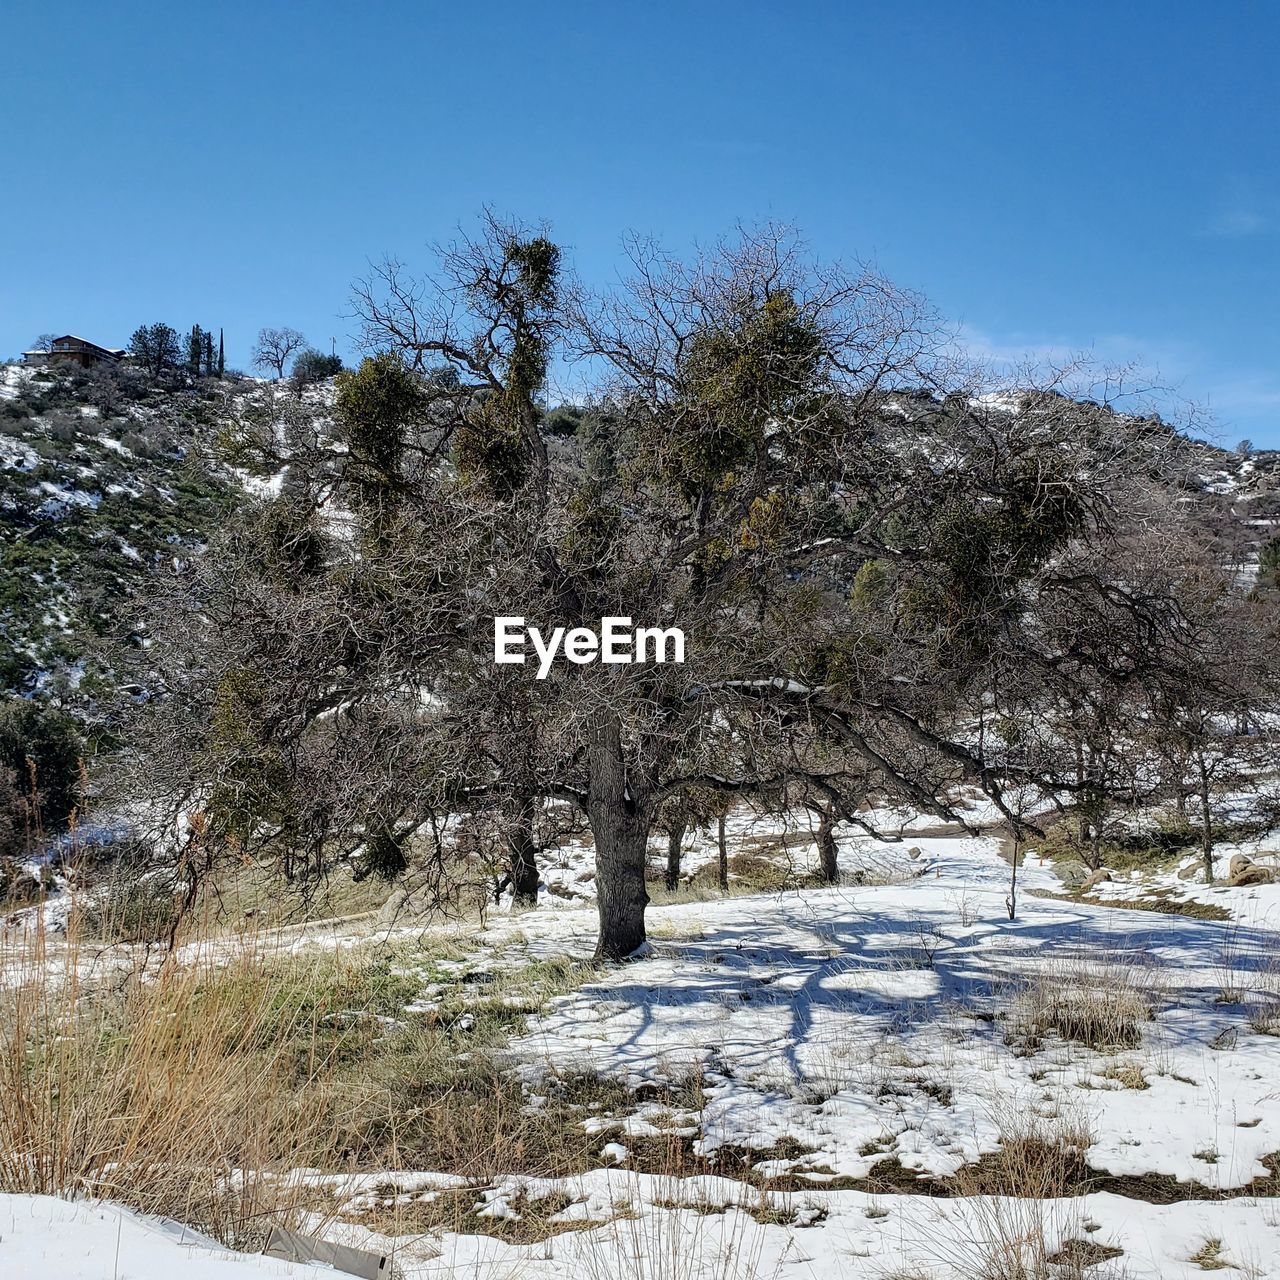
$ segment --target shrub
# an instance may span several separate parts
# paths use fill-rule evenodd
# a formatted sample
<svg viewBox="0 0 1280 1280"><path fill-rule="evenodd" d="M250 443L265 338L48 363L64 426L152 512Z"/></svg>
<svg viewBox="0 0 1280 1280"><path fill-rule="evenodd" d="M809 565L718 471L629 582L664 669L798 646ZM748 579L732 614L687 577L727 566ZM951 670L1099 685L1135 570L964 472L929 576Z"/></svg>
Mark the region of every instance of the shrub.
<svg viewBox="0 0 1280 1280"><path fill-rule="evenodd" d="M1273 586L1280 585L1280 534L1269 539L1261 548L1259 556L1258 579L1259 584Z"/></svg>
<svg viewBox="0 0 1280 1280"><path fill-rule="evenodd" d="M544 421L544 428L550 435L569 436L574 435L582 424L585 416L582 410L574 406L562 405L548 412Z"/></svg>
<svg viewBox="0 0 1280 1280"><path fill-rule="evenodd" d="M104 884L78 906L79 924L86 936L109 943L151 943L163 941L171 935L179 909L173 880L168 874L145 871L132 859L125 859L113 867Z"/></svg>
<svg viewBox="0 0 1280 1280"><path fill-rule="evenodd" d="M53 875L47 867L21 864L9 857L0 857L0 906L7 908L36 902L53 887Z"/></svg>
<svg viewBox="0 0 1280 1280"><path fill-rule="evenodd" d="M292 366L291 385L296 392L337 374L343 367L342 359L335 355L326 354L314 349L309 348L299 353Z"/></svg>

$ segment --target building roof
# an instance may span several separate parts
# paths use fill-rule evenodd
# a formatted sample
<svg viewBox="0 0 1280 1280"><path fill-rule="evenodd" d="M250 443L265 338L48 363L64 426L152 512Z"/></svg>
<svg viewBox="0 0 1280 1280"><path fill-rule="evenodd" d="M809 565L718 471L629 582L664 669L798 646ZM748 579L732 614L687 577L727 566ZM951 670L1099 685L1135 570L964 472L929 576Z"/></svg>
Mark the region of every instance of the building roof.
<svg viewBox="0 0 1280 1280"><path fill-rule="evenodd" d="M118 357L127 354L127 349L109 348L74 334L66 334L51 339L53 345L51 349L24 351L22 355L40 355L51 354L59 343L72 342L101 353Z"/></svg>

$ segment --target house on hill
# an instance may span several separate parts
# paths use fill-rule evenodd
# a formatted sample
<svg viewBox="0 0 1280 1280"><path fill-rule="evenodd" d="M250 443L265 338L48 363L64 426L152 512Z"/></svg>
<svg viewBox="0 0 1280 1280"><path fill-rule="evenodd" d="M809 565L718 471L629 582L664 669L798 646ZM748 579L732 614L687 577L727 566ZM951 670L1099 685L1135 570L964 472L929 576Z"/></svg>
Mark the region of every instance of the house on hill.
<svg viewBox="0 0 1280 1280"><path fill-rule="evenodd" d="M49 349L23 352L24 363L38 365L67 362L87 367L100 363L118 363L127 354L125 350L106 348L75 335L65 335L53 339Z"/></svg>

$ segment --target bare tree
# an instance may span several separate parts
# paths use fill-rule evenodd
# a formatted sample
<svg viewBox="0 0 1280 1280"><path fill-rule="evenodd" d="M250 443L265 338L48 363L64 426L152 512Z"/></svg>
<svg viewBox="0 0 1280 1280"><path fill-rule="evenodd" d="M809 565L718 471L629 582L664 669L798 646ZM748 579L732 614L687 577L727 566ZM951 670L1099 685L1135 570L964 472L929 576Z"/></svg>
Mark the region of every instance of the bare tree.
<svg viewBox="0 0 1280 1280"><path fill-rule="evenodd" d="M1007 789L1077 787L1054 753L1022 750L1015 734L983 733L986 718L1032 719L1042 687L1135 682L1184 644L1183 613L1166 591L1131 589L1124 562L1103 554L1143 513L1136 487L1097 478L1155 466L1160 450L1146 424L1049 387L987 395L956 366L930 308L872 271L824 267L779 229L744 234L683 263L643 240L631 243L627 281L599 296L573 285L545 231L485 216L478 234L440 252L436 273L417 281L389 262L356 288L355 305L374 359L337 378L338 442L300 432L287 450L292 492L223 540L166 614L171 657L162 657L174 729L154 735L173 764L169 800L208 812L199 847L276 848L289 865L315 866L377 838L402 849L440 813L488 810L502 816L507 861L526 886L538 840L529 831L542 800L576 805L595 842L600 957L621 960L645 944L647 845L654 826L691 796L779 796L817 803L828 836L838 821L866 824L865 802L892 801L955 820L957 788L979 786L1020 831L1024 806L1005 802ZM558 664L545 680L492 664L493 618L521 614L543 627L595 628L606 615L684 629L684 663ZM566 442L548 432L542 403L549 360L558 349L595 377L593 429ZM1106 624L1107 644L1074 642L1070 619ZM349 511L345 537L328 537L317 511Z"/></svg>
<svg viewBox="0 0 1280 1280"><path fill-rule="evenodd" d="M289 327L277 328L263 327L259 332L251 357L253 367L274 371L277 380L283 378L286 364L294 353L305 347L306 340L303 334Z"/></svg>
<svg viewBox="0 0 1280 1280"><path fill-rule="evenodd" d="M1193 560L1178 585L1193 638L1192 661L1169 662L1149 690L1154 747L1166 764L1166 777L1174 791L1180 813L1187 810L1187 798L1193 796L1205 882L1215 879L1214 850L1217 823L1232 807L1232 793L1254 789L1271 752L1270 728L1277 704L1276 663L1280 648L1274 609L1255 596L1247 597L1234 590L1233 575L1212 564Z"/></svg>

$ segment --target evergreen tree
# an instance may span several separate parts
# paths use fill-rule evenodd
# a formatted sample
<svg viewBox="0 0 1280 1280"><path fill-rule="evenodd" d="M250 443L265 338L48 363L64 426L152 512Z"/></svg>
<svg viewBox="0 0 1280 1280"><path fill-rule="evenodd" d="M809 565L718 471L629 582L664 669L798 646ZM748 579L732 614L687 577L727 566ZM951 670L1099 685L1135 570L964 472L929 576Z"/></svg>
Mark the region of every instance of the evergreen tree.
<svg viewBox="0 0 1280 1280"><path fill-rule="evenodd" d="M187 363L189 372L194 376L199 376L200 372L203 347L203 332L200 326L197 324L192 326L188 340L188 356Z"/></svg>
<svg viewBox="0 0 1280 1280"><path fill-rule="evenodd" d="M29 698L8 695L0 701L0 779L12 783L0 793L0 856L10 856L30 848L30 842L38 835L64 829L79 800L82 785L81 766L83 746L74 721L68 714Z"/></svg>
<svg viewBox="0 0 1280 1280"><path fill-rule="evenodd" d="M341 372L343 367L342 358L312 349L305 349L295 358L290 379L290 387L300 399L305 389Z"/></svg>
<svg viewBox="0 0 1280 1280"><path fill-rule="evenodd" d="M130 352L140 367L146 370L152 380L158 380L165 369L178 366L181 359L181 348L179 336L171 326L161 322L140 326L131 337L129 346Z"/></svg>
<svg viewBox="0 0 1280 1280"><path fill-rule="evenodd" d="M204 371L207 376L213 376L214 370L214 361L212 335L211 331L207 331L203 333L204 353Z"/></svg>
<svg viewBox="0 0 1280 1280"><path fill-rule="evenodd" d="M216 376L220 379L224 377L225 371L225 353L224 336L222 328L220 326Z"/></svg>

